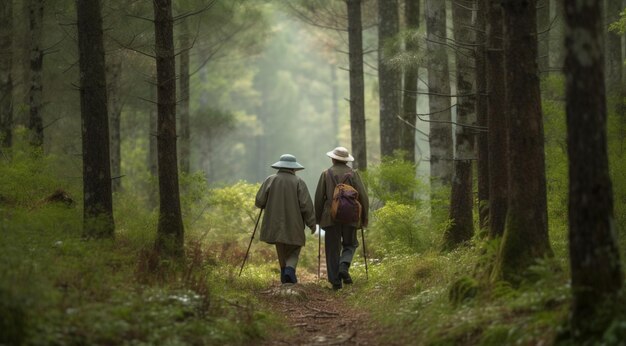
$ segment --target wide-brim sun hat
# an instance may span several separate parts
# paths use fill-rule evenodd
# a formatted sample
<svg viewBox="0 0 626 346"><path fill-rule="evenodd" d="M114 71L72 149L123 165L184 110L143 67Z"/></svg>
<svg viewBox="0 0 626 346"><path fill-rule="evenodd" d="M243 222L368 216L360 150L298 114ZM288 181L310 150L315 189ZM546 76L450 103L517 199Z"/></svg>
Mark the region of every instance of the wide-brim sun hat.
<svg viewBox="0 0 626 346"><path fill-rule="evenodd" d="M331 151L327 152L326 155L332 158L337 160L346 162L350 162L354 161L354 157L353 156L349 154L348 150L344 147L339 146L341 147L337 147Z"/></svg>
<svg viewBox="0 0 626 346"><path fill-rule="evenodd" d="M285 154L281 156L279 161L271 165L271 167L277 169L284 168L296 170L300 170L304 169L304 166L303 166L297 162L296 157L290 154Z"/></svg>

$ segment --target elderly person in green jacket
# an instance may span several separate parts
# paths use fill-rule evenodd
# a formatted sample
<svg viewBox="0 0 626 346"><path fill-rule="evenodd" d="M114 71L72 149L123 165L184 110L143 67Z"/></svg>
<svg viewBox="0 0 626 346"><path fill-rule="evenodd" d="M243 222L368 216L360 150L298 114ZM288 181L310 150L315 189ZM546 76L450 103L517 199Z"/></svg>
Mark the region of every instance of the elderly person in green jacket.
<svg viewBox="0 0 626 346"><path fill-rule="evenodd" d="M304 168L293 155L286 154L281 156L279 161L270 166L278 170L277 173L266 178L256 195L255 205L265 211L260 232L260 240L270 244L275 244L281 271L281 283L297 283L296 268L301 248L305 243L305 225L309 227L312 233L316 232L314 207L309 192L305 183L300 177L296 176L295 172Z"/></svg>
<svg viewBox="0 0 626 346"><path fill-rule="evenodd" d="M357 227L367 227L368 219L369 200L366 189L357 171L353 170L347 163L355 160L345 147L338 147L326 154L332 159L332 166L323 172L320 176L315 195L315 203L316 221L325 232L325 248L328 279L334 290L342 289L342 284L352 284L352 279L349 273L349 269L358 244L357 235ZM340 183L345 183L353 187L359 193L357 198L361 208L357 221L347 223L332 219L331 208L335 186Z"/></svg>

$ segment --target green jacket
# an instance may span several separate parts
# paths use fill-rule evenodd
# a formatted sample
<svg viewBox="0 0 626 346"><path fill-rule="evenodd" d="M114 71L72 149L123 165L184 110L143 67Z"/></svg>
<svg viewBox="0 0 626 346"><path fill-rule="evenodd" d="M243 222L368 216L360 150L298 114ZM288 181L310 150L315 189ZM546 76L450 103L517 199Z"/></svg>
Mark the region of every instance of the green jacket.
<svg viewBox="0 0 626 346"><path fill-rule="evenodd" d="M327 174L325 169L322 173L318 182L315 195L315 211L316 221L322 229L326 227L334 225L330 215L330 211L335 185L333 181ZM361 221L360 225L355 223L350 226L356 227L367 227L368 223L369 200L366 189L357 171L353 171L350 167L345 164L334 164L329 170L338 177L338 183L347 172L353 172L353 176L347 182L356 189L359 195L358 198L362 208Z"/></svg>
<svg viewBox="0 0 626 346"><path fill-rule="evenodd" d="M285 169L279 169L277 173L266 178L256 195L255 206L265 209L260 234L260 240L271 244L280 243L303 246L305 242L305 236L304 229L306 224L311 230L315 231L314 207L308 190L304 181L291 170Z"/></svg>

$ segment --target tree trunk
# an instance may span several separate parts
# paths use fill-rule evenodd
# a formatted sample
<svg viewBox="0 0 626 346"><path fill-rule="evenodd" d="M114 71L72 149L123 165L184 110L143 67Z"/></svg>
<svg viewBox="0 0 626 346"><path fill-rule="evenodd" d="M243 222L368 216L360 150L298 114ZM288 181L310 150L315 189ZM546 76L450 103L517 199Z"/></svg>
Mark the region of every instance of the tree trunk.
<svg viewBox="0 0 626 346"><path fill-rule="evenodd" d="M410 162L415 163L415 133L416 119L417 107L418 67L406 66L404 72L403 119L408 122L414 127L401 124L400 139L400 148L406 152L406 157ZM416 32L419 28L420 0L405 0L405 18L406 28L412 32ZM407 39L405 43L405 50L411 54L417 55L419 47L418 41L411 39Z"/></svg>
<svg viewBox="0 0 626 346"><path fill-rule="evenodd" d="M608 25L619 20L619 15L622 9L622 0L606 0L606 26L603 31L606 36L605 56L606 72L606 91L609 98L609 104L619 107L624 101L619 99L621 93L622 72L623 61L622 57L621 36L617 33L607 29Z"/></svg>
<svg viewBox="0 0 626 346"><path fill-rule="evenodd" d="M159 217L155 247L160 252L166 255L178 257L182 256L184 252L184 231L181 213L177 164L176 135L176 83L175 56L173 36L173 24L171 0L154 0L155 45L157 77L157 108L158 112L157 137L159 196Z"/></svg>
<svg viewBox="0 0 626 346"><path fill-rule="evenodd" d="M363 58L362 30L361 15L361 0L346 0L348 16L349 65L350 91L350 114L351 136L352 151L355 158L353 167L362 171L367 170L367 156L366 143L364 93Z"/></svg>
<svg viewBox="0 0 626 346"><path fill-rule="evenodd" d="M476 41L478 44L475 51L476 57L476 92L477 90L476 102L477 124L482 127L488 128L488 100L486 96L487 92L486 39L486 20L488 0L477 0L476 35ZM489 211L488 205L489 199L489 161L488 132L482 131L477 135L477 153L478 161L477 168L479 227L482 231L488 229Z"/></svg>
<svg viewBox="0 0 626 346"><path fill-rule="evenodd" d="M339 100L339 96L337 76L336 70L338 65L334 64L331 64L330 67L331 80L332 96L332 108L331 117L333 132L333 142L334 147L339 146L339 106L338 102Z"/></svg>
<svg viewBox="0 0 626 346"><path fill-rule="evenodd" d="M446 38L446 14L445 1L437 0L425 0L427 47L429 55L428 78L430 114L430 156L431 190L435 193L444 186L448 187L451 182L453 166L453 149L452 132L450 124L451 118L450 80L448 64L448 56L445 44Z"/></svg>
<svg viewBox="0 0 626 346"><path fill-rule="evenodd" d="M528 267L538 259L551 254L551 250L548 237L544 142L541 101L537 68L536 0L507 0L503 2L504 14L504 46L507 84L506 105L510 116L509 133L509 202L504 236L494 271L495 278L501 278L515 283L521 278Z"/></svg>
<svg viewBox="0 0 626 346"><path fill-rule="evenodd" d="M30 51L30 70L29 103L30 108L29 113L29 119L30 141L33 146L41 148L44 140L42 112L43 100L42 92L43 90L43 51L42 46L43 26L44 0L29 0L29 29L30 35L29 39Z"/></svg>
<svg viewBox="0 0 626 346"><path fill-rule="evenodd" d="M151 176L156 177L158 174L157 142L157 110L155 104L150 104L149 111L149 140L148 165ZM156 80L156 76L152 76L150 83L150 100L157 100Z"/></svg>
<svg viewBox="0 0 626 346"><path fill-rule="evenodd" d="M157 98L156 75L152 75L149 83L150 93L149 101L153 101L156 103L148 102L149 110L149 142L147 164L150 174L151 179L148 188L149 197L148 198L148 207L152 210L158 207L158 163L157 140L157 124L158 120L157 115L157 109L156 102Z"/></svg>
<svg viewBox="0 0 626 346"><path fill-rule="evenodd" d="M550 69L553 71L561 71L563 67L564 57L564 33L565 29L564 16L564 4L563 0L551 0L550 12L552 17L553 22L549 33L550 37L550 49L549 53Z"/></svg>
<svg viewBox="0 0 626 346"><path fill-rule="evenodd" d="M181 171L185 174L190 174L190 71L189 52L191 45L187 23L184 19L181 24L180 47L181 48L179 69L180 77L180 103L179 107L180 113L180 163Z"/></svg>
<svg viewBox="0 0 626 346"><path fill-rule="evenodd" d="M21 33L14 35L25 44L21 45L15 45L15 48L19 47L19 53L16 57L15 63L19 66L20 71L19 76L19 81L14 85L18 103L14 104L19 107L27 107L30 103L30 77L31 69L30 62L31 46L30 42L31 38L30 21L30 16L31 0L21 1L20 11L20 20L15 22L15 29L19 29ZM25 127L28 123L29 119L27 118L23 120ZM16 123L19 122L19 117L16 117ZM19 4L20 2L15 2Z"/></svg>
<svg viewBox="0 0 626 346"><path fill-rule="evenodd" d="M549 38L551 21L550 4L550 0L537 0L537 13L536 11L537 18L538 48L538 65L540 73L549 71L549 64L550 42Z"/></svg>
<svg viewBox="0 0 626 346"><path fill-rule="evenodd" d="M623 277L616 240L616 233L613 206L612 186L609 171L606 128L607 120L603 66L603 29L600 5L594 2L581 4L573 0L566 0L566 20L569 28L566 43L567 56L565 61L569 171L569 222L570 260L573 298L571 320L574 338L581 344L592 344L593 338L601 336L611 319L605 302L613 302L622 286Z"/></svg>
<svg viewBox="0 0 626 346"><path fill-rule="evenodd" d="M4 153L5 148L10 148L12 144L13 110L13 92L12 69L13 42L13 0L6 0L0 11L0 153Z"/></svg>
<svg viewBox="0 0 626 346"><path fill-rule="evenodd" d="M399 19L398 4L397 0L387 0L385 1L378 1L378 68L379 90L379 116L381 157L393 155L393 151L399 148L400 128L400 121L396 118L399 114L399 109L401 81L401 77L398 69L389 66L388 61L391 54L387 53L388 49L386 46L399 34Z"/></svg>
<svg viewBox="0 0 626 346"><path fill-rule="evenodd" d="M120 123L123 104L121 97L121 79L123 59L121 51L111 54L108 58L107 70L108 80L108 107L109 113L110 135L111 166L112 186L114 192L121 191L121 132Z"/></svg>
<svg viewBox="0 0 626 346"><path fill-rule="evenodd" d="M489 160L488 164L489 174L489 235L492 239L503 235L508 204L508 158L507 154L508 140L508 113L505 106L506 92L503 46L503 13L500 4L489 1L487 8L487 55L487 97L488 144Z"/></svg>
<svg viewBox="0 0 626 346"><path fill-rule="evenodd" d="M619 137L622 144L626 135L626 107L624 103L626 98L626 89L623 84L623 68L624 60L622 56L622 37L616 32L607 30L608 25L619 20L622 9L622 0L606 0L606 18L607 22L604 28L604 32L606 36L605 56L606 72L606 92L608 100L609 109L613 110L619 119Z"/></svg>
<svg viewBox="0 0 626 346"><path fill-rule="evenodd" d="M84 203L84 217L83 232L86 237L113 237L115 227L113 218L109 144L109 127L107 109L107 93L105 55L103 41L101 9L99 0L76 0L77 20L77 28L79 52L81 116L82 122L83 191Z"/></svg>
<svg viewBox="0 0 626 346"><path fill-rule="evenodd" d="M449 218L452 222L444 234L444 248L451 249L470 240L473 235L473 217L472 162L474 154L474 136L470 129L461 125L474 125L476 117L475 99L475 85L476 77L474 71L475 60L471 56L472 52L462 45L470 46L475 44L475 37L472 20L472 11L467 7L476 8L476 0L474 0L462 6L452 2L454 41L461 46L456 49L457 118L455 127L456 137L456 154L454 164L454 172L451 189Z"/></svg>

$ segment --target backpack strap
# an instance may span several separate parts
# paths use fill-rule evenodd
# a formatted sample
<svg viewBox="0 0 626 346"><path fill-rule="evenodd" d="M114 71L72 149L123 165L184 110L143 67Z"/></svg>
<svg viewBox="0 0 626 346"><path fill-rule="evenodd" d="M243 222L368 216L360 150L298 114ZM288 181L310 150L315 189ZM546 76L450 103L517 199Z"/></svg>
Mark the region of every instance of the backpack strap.
<svg viewBox="0 0 626 346"><path fill-rule="evenodd" d="M347 172L349 173L345 173L343 177L343 181L344 185L348 180L350 180L352 176L352 172ZM352 185L351 186L353 185L349 183L348 185Z"/></svg>
<svg viewBox="0 0 626 346"><path fill-rule="evenodd" d="M336 185L338 184L336 176L333 174L332 174L330 169L326 169L328 170L326 171L327 175L331 178L332 182Z"/></svg>
<svg viewBox="0 0 626 346"><path fill-rule="evenodd" d="M352 176L353 174L353 172L351 171L344 174L341 180L341 182L345 184ZM325 172L327 172L327 176L328 174L335 185L338 185L339 183L336 176L333 174L332 174L330 169L329 169ZM349 184L347 185L351 185L353 184Z"/></svg>

